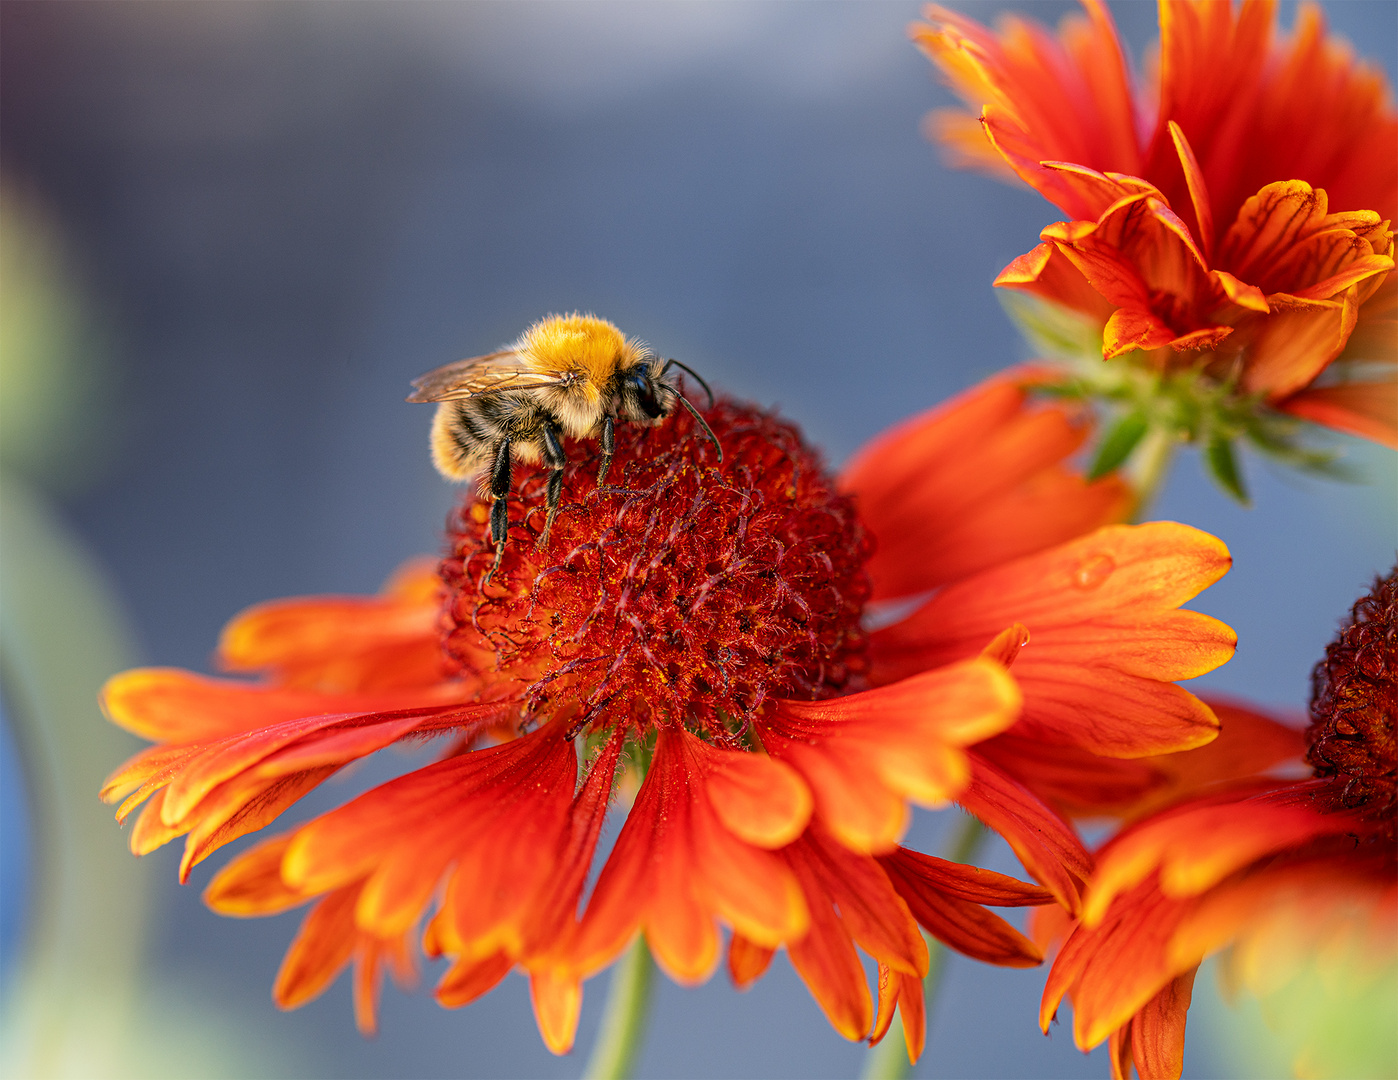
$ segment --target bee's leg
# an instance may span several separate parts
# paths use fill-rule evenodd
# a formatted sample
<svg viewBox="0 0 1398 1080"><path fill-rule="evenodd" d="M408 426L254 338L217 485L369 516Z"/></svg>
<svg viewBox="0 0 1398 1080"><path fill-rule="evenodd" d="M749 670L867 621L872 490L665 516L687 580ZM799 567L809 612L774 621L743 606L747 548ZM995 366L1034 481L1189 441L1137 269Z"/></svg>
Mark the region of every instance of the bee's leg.
<svg viewBox="0 0 1398 1080"><path fill-rule="evenodd" d="M614 419L611 415L606 415L602 421L601 440L601 462L599 468L597 483L599 487L604 483L613 459L615 446Z"/></svg>
<svg viewBox="0 0 1398 1080"><path fill-rule="evenodd" d="M496 548L496 559L492 571L499 566L503 556L508 528L508 515L507 498L511 487L512 466L511 441L507 438L501 441L496 448L491 473L490 489L492 498L490 521L491 538Z"/></svg>
<svg viewBox="0 0 1398 1080"><path fill-rule="evenodd" d="M564 470L566 459L562 446L557 427L550 423L544 425L540 437L541 456L550 469L546 490L546 517L544 529L536 546L542 547L547 545L550 529L558 511Z"/></svg>

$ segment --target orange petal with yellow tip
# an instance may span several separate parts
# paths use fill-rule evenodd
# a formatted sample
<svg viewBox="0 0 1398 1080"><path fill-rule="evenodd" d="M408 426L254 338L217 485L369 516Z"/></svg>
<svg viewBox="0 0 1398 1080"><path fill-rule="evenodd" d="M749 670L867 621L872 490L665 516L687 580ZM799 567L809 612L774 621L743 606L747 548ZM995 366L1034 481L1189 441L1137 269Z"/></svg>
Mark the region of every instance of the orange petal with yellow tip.
<svg viewBox="0 0 1398 1080"><path fill-rule="evenodd" d="M916 43L939 65L959 96L976 110L986 102L996 106L1005 126L996 145L1027 182L1077 216L1087 216L1093 205L1072 188L1059 189L1034 166L1043 160L1070 160L1137 173L1141 149L1126 64L1107 5L1092 0L1085 4L1087 19L1069 15L1063 24L1061 38L1056 39L1028 21L1010 17L1002 21L998 34L959 13L933 4L924 11L929 24L915 24L910 31Z"/></svg>
<svg viewBox="0 0 1398 1080"><path fill-rule="evenodd" d="M1081 925L1069 937L1048 977L1041 1006L1040 1025L1046 1031L1063 997L1071 992L1074 1011L1074 1037L1079 1049L1088 1050L1108 1038L1146 1004L1168 980L1181 972L1166 961L1166 946L1183 916L1181 905L1163 897L1146 883L1115 907L1109 920L1093 931Z"/></svg>
<svg viewBox="0 0 1398 1080"><path fill-rule="evenodd" d="M234 670L256 670L276 665L282 658L323 654L403 635L408 626L416 633L434 633L441 587L436 558L425 557L407 562L396 571L378 597L344 597L322 596L290 598L259 604L247 609L228 622L220 639L219 657Z"/></svg>
<svg viewBox="0 0 1398 1080"><path fill-rule="evenodd" d="M192 868L221 847L270 823L284 810L336 771L337 765L325 767L270 780L239 778L218 786L200 806L199 814L184 820L188 833L179 869L179 880L185 884Z"/></svg>
<svg viewBox="0 0 1398 1080"><path fill-rule="evenodd" d="M949 585L908 617L871 635L874 669L883 678L894 678L979 653L1007 625L1018 620L1028 628L1030 639L1015 661L1014 676L1024 695L1022 726L1053 740L1073 743L1107 756L1139 756L1197 746L1213 738L1218 723L1206 706L1167 680L1193 677L1227 660L1236 641L1231 629L1205 616L1172 610L1222 576L1232 562L1226 547L1214 537L1188 526L1160 522L1137 526L1109 526L1077 540Z"/></svg>
<svg viewBox="0 0 1398 1080"><path fill-rule="evenodd" d="M1232 791L1215 803L1207 798L1161 814L1118 836L1101 852L1097 873L1083 909L1083 921L1091 926L1104 918L1114 898L1158 870L1161 890L1166 896L1185 897L1202 893L1232 873L1271 852L1285 850L1320 837L1347 833L1357 827L1357 821L1344 813L1321 814L1298 794L1307 789L1294 784L1270 792L1263 781L1253 786L1263 790L1247 800Z"/></svg>
<svg viewBox="0 0 1398 1080"><path fill-rule="evenodd" d="M800 880L810 906L834 902L844 926L855 942L868 954L898 970L920 977L927 973L928 952L905 900L900 896L882 867L871 857L851 852L818 826L814 826L797 842L782 852Z"/></svg>
<svg viewBox="0 0 1398 1080"><path fill-rule="evenodd" d="M813 801L809 788L793 768L764 754L726 751L701 744L694 750L707 759L712 770L707 780L706 791L719 820L727 830L740 839L763 848L780 847L795 840L805 828L812 813Z"/></svg>
<svg viewBox="0 0 1398 1080"><path fill-rule="evenodd" d="M161 818L165 793L162 789L156 793L137 818L129 838L129 848L136 857L147 854L186 832L186 827L166 825Z"/></svg>
<svg viewBox="0 0 1398 1080"><path fill-rule="evenodd" d="M443 679L437 624L441 584L432 561L407 565L380 597L309 597L275 601L250 608L228 623L221 637L217 655L222 666L229 671L275 671L283 684L327 691L349 692L433 685Z"/></svg>
<svg viewBox="0 0 1398 1080"><path fill-rule="evenodd" d="M812 787L817 813L826 826L850 849L863 852L889 851L900 837L907 821L906 798L931 806L955 797L970 777L962 747L989 737L1013 724L1019 710L1019 690L1002 665L983 657L921 673L879 689L818 702L781 701L757 729L771 754L793 765Z"/></svg>
<svg viewBox="0 0 1398 1080"><path fill-rule="evenodd" d="M278 913L304 903L311 897L286 885L281 876L281 863L292 835L287 833L265 841L243 853L217 873L206 888L203 897L205 904L220 914L236 917L251 917Z"/></svg>
<svg viewBox="0 0 1398 1080"><path fill-rule="evenodd" d="M863 1040L871 1029L874 1017L873 1005L863 967L851 938L831 904L827 902L811 904L811 929L799 940L787 945L791 962L837 1032L850 1041ZM807 895L821 895L819 885L813 882L807 889ZM797 874L806 874L805 868L798 865Z"/></svg>
<svg viewBox="0 0 1398 1080"><path fill-rule="evenodd" d="M1139 765L1157 776L1158 782L1145 788L1130 807L1121 811L1129 818L1140 817L1154 810L1206 792L1211 787L1221 783L1255 778L1285 762L1299 762L1305 751L1304 731L1298 726L1288 726L1230 699L1209 695L1205 701L1220 719L1221 729L1217 739L1199 748L1140 760Z"/></svg>
<svg viewBox="0 0 1398 1080"><path fill-rule="evenodd" d="M145 668L124 672L107 681L99 698L106 715L116 724L154 742L193 743L246 733L286 722L323 715L380 712L448 703L462 699L463 689L451 683L391 693L361 694L325 693L267 687L235 680L209 678L177 669Z"/></svg>
<svg viewBox="0 0 1398 1080"><path fill-rule="evenodd" d="M186 746L170 747L157 746L149 748L135 755L111 774L105 782L100 794L103 801L112 802L119 798L124 799L115 816L118 822L123 823L133 810L153 793L167 785L184 764L198 754L198 749Z"/></svg>
<svg viewBox="0 0 1398 1080"><path fill-rule="evenodd" d="M319 996L352 958L356 940L353 924L353 910L359 886L351 885L331 893L319 901L307 916L286 954L277 975L273 990L273 1000L282 1009L293 1009Z"/></svg>
<svg viewBox="0 0 1398 1080"><path fill-rule="evenodd" d="M877 600L919 593L1012 558L1053 545L1114 518L1124 507L1124 489L1116 479L1089 484L1058 464L1082 444L1089 432L1083 415L1061 404L1029 405L1028 394L1034 382L1049 375L1045 371L1022 369L988 380L941 407L905 422L867 444L842 472L841 486L857 497L862 518L879 542L867 565Z"/></svg>
<svg viewBox="0 0 1398 1080"><path fill-rule="evenodd" d="M546 971L530 973L530 995L538 1029L548 1049L556 1055L563 1055L571 1050L575 1039L582 998L581 981Z"/></svg>
<svg viewBox="0 0 1398 1080"><path fill-rule="evenodd" d="M771 963L775 950L757 945L735 932L730 939L727 964L730 976L738 990L746 990L751 984L764 975Z"/></svg>
<svg viewBox="0 0 1398 1080"><path fill-rule="evenodd" d="M374 751L412 732L486 726L497 718L505 707L499 704L451 707L441 706L362 714L342 713L296 718L253 732L230 736L206 744L197 754L184 763L169 783L163 817L170 825L184 819L218 784L267 762L278 752L299 744L303 750L333 734L337 737L329 746L310 753L288 755L292 759L282 770L273 766L267 770L269 777L330 765L336 766Z"/></svg>

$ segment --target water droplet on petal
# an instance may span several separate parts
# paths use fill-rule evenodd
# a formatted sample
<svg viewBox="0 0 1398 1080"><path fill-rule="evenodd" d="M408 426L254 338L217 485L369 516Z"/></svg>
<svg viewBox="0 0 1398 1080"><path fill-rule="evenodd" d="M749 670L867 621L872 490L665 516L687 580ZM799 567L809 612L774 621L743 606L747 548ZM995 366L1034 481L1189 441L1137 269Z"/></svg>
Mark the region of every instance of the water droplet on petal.
<svg viewBox="0 0 1398 1080"><path fill-rule="evenodd" d="M1099 554L1083 560L1073 575L1073 585L1084 590L1092 590L1101 586L1115 570L1116 564L1110 555Z"/></svg>

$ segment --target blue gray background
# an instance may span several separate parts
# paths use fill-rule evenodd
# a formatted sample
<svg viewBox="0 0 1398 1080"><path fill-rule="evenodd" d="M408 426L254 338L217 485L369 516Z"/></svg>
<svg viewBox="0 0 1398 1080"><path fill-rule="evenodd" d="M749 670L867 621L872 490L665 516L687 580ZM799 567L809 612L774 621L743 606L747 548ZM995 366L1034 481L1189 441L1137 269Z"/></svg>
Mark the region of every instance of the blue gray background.
<svg viewBox="0 0 1398 1080"><path fill-rule="evenodd" d="M426 460L427 409L402 404L409 378L444 361L493 348L548 311L594 310L694 367L727 391L782 408L838 463L877 431L1026 356L989 283L1058 213L1036 195L945 168L918 130L924 113L950 99L905 36L915 3L621 4L7 3L0 9L0 140L4 171L44 199L66 231L76 270L101 314L109 390L82 417L94 469L61 487L62 514L117 583L147 662L205 669L221 623L244 605L283 594L371 591L404 556L435 549L452 494ZM175 884L176 850L142 860L157 889L150 977L191 1008L221 1019L236 1049L227 1070L315 1076L569 1076L578 1074L593 1035L606 978L589 983L577 1052L558 1060L541 1047L520 978L461 1012L388 989L376 1041L354 1034L345 982L291 1015L273 1010L268 989L298 915L247 922L216 918L198 900L209 863L183 888ZM1238 658L1200 683L1292 711L1304 708L1310 669L1356 594L1392 563L1398 530L1392 453L1338 439L1368 483L1337 487L1245 462L1257 506L1244 511L1211 488L1186 453L1157 512L1216 532L1235 552L1235 570L1194 604L1240 631ZM863 1051L836 1037L783 958L767 978L741 996L720 975L696 991L662 985L640 1071L649 1076L843 1076L859 1070ZM1108 1076L1103 1055L1080 1056L1065 1025L1043 1038L1034 1021L1043 972L1002 971L955 961L919 1076ZM24 797L8 740L3 772L7 959L24 945ZM1331 23L1392 74L1398 64L1398 8L1385 0L1330 5ZM1152 4L1113 6L1136 55L1155 34ZM1217 1075L1228 1068L1198 1033L1191 1038L1187 1076ZM315 806L337 802L400 759L326 786ZM914 839L935 844L938 818L920 814ZM1052 22L1068 4L1022 4ZM1001 5L957 5L986 20Z"/></svg>

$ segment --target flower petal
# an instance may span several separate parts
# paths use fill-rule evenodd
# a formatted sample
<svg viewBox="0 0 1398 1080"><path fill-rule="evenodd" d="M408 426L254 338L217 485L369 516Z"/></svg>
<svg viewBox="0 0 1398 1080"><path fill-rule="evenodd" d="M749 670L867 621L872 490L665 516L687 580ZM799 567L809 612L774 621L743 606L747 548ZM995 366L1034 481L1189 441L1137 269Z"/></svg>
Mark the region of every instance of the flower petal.
<svg viewBox="0 0 1398 1080"><path fill-rule="evenodd" d="M1127 757L1183 749L1210 741L1218 723L1204 704L1166 680L1193 677L1227 660L1236 641L1230 628L1202 615L1172 610L1223 575L1232 561L1225 546L1214 537L1184 525L1161 522L1138 526L1112 526L1049 551L1013 562L947 587L907 618L871 635L875 673L889 679L975 654L1009 623L1023 622L1031 638L1014 663L1015 679L1026 695L1021 727L1054 741L1071 742L1103 755Z"/></svg>
<svg viewBox="0 0 1398 1080"><path fill-rule="evenodd" d="M870 852L890 850L900 837L907 821L906 798L930 806L955 798L970 775L962 748L1007 728L1018 714L1019 694L1014 681L997 662L980 657L916 675L871 691L818 702L781 701L756 730L770 754L793 765L811 786L818 816L851 851Z"/></svg>
<svg viewBox="0 0 1398 1080"><path fill-rule="evenodd" d="M249 917L278 913L306 902L308 895L285 884L280 874L281 862L293 834L288 833L267 840L248 850L218 872L206 887L203 898L209 907L220 914L238 917Z"/></svg>
<svg viewBox="0 0 1398 1080"><path fill-rule="evenodd" d="M457 959L443 975L434 992L435 999L444 1007L455 1008L469 1004L494 989L514 967L514 960L501 951L482 959L465 958Z"/></svg>
<svg viewBox="0 0 1398 1080"><path fill-rule="evenodd" d="M582 990L580 982L551 972L537 972L530 975L530 988L531 1000L540 1034L549 1050L556 1055L566 1054L572 1049L581 1008Z"/></svg>
<svg viewBox="0 0 1398 1080"><path fill-rule="evenodd" d="M1061 404L1030 406L1027 398L1034 381L1044 375L1031 369L1012 372L978 385L947 404L900 424L865 446L842 472L841 487L858 497L861 516L879 542L868 563L876 600L919 593L1005 560L1053 545L1111 519L1121 512L1125 492L1116 479L1090 484L1058 465L1081 445L1089 432L1082 415Z"/></svg>
<svg viewBox="0 0 1398 1080"><path fill-rule="evenodd" d="M694 749L708 759L713 770L707 779L706 791L719 820L727 830L742 840L761 848L775 848L793 842L807 826L813 809L813 800L809 789L796 771L789 766L764 754L726 751L701 744Z"/></svg>
<svg viewBox="0 0 1398 1080"><path fill-rule="evenodd" d="M972 751L972 781L958 800L964 808L1004 837L1029 872L1049 889L1060 904L1074 913L1079 909L1082 885L1092 873L1092 859L1071 827L1026 787Z"/></svg>
<svg viewBox="0 0 1398 1080"><path fill-rule="evenodd" d="M1036 967L1043 959L1042 952L1026 937L1000 917L988 911L978 903L938 889L917 871L915 863L883 857L880 861L897 891L907 904L914 918L937 939L974 959L1003 966L1018 967ZM1053 900L1047 890L1038 890L1043 902Z"/></svg>
<svg viewBox="0 0 1398 1080"><path fill-rule="evenodd" d="M1192 997L1192 989L1197 967L1173 978L1130 1021L1130 1041L1131 1057L1140 1076L1145 1080L1179 1080L1183 1070L1186 1016Z"/></svg>
<svg viewBox="0 0 1398 1080"><path fill-rule="evenodd" d="M233 619L225 628L219 642L218 657L225 670L242 672L273 671L283 685L330 692L359 692L434 685L443 679L437 620L440 606L440 584L434 560L421 560L404 566L380 597L313 597L282 600L254 606Z"/></svg>
<svg viewBox="0 0 1398 1080"><path fill-rule="evenodd" d="M728 969L733 982L739 990L745 990L766 972L775 953L774 949L757 945L745 938L740 934L734 933L731 937L728 955Z"/></svg>
<svg viewBox="0 0 1398 1080"><path fill-rule="evenodd" d="M1276 403L1278 409L1333 429L1373 440L1394 449L1398 449L1398 383L1390 382L1348 383L1324 387L1312 387L1291 395Z"/></svg>

